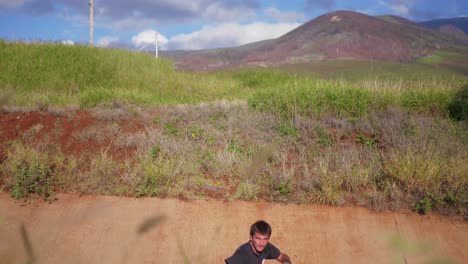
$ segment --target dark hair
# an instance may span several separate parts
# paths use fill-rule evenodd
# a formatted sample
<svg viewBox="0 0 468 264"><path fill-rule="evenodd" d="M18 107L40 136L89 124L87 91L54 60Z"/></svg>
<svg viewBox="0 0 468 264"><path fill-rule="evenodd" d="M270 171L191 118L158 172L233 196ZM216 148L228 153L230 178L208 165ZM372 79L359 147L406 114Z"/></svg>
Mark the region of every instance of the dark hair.
<svg viewBox="0 0 468 264"><path fill-rule="evenodd" d="M260 233L259 234L271 236L272 230L271 226L265 221L261 220L260 220L252 224L252 225L250 229L250 236L252 236L256 233Z"/></svg>

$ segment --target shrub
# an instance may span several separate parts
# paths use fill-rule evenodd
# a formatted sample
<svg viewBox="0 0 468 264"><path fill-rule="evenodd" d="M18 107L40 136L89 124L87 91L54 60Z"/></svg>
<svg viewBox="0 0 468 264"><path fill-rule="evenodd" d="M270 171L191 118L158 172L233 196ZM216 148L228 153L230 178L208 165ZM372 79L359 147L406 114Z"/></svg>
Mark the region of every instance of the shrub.
<svg viewBox="0 0 468 264"><path fill-rule="evenodd" d="M413 210L422 215L425 215L433 208L439 203L438 199L434 198L434 196L430 193L426 193L419 201L415 203Z"/></svg>
<svg viewBox="0 0 468 264"><path fill-rule="evenodd" d="M179 131L177 127L171 123L165 123L164 126L163 134L165 135L176 136L179 134Z"/></svg>
<svg viewBox="0 0 468 264"><path fill-rule="evenodd" d="M243 151L241 147L236 139L234 139L230 141L230 143L227 148L227 151L234 154L239 154L243 153Z"/></svg>
<svg viewBox="0 0 468 264"><path fill-rule="evenodd" d="M281 123L278 127L278 131L281 136L284 136L294 138L298 136L299 134L298 130L292 125L285 123Z"/></svg>
<svg viewBox="0 0 468 264"><path fill-rule="evenodd" d="M379 142L378 133L376 133L372 135L367 135L363 133L358 133L356 136L356 142L361 145L364 146L369 147L374 146Z"/></svg>
<svg viewBox="0 0 468 264"><path fill-rule="evenodd" d="M468 85L465 85L461 90L456 93L455 94L451 102L448 106L448 108L449 116L453 119L459 121L468 121Z"/></svg>
<svg viewBox="0 0 468 264"><path fill-rule="evenodd" d="M401 106L411 112L422 113L445 113L445 108L450 101L450 97L448 92L441 89L431 88L433 89L412 89L404 90L401 94Z"/></svg>
<svg viewBox="0 0 468 264"><path fill-rule="evenodd" d="M155 159L160 155L161 149L159 145L155 145L157 146L154 146L151 148L150 155L152 159Z"/></svg>
<svg viewBox="0 0 468 264"><path fill-rule="evenodd" d="M332 146L333 144L333 139L328 133L325 129L320 126L316 126L316 128L315 129L319 139L318 138L318 142L320 145L327 146Z"/></svg>
<svg viewBox="0 0 468 264"><path fill-rule="evenodd" d="M291 180L285 180L278 182L278 184L276 186L276 191L280 194L284 196L288 196L291 194L292 190L292 185Z"/></svg>
<svg viewBox="0 0 468 264"><path fill-rule="evenodd" d="M242 181L238 186L233 196L234 199L253 200L256 200L257 198L258 193L258 189L255 184L252 184L246 181Z"/></svg>
<svg viewBox="0 0 468 264"><path fill-rule="evenodd" d="M152 120L153 123L155 124L159 124L161 122L161 118L159 117L154 117Z"/></svg>
<svg viewBox="0 0 468 264"><path fill-rule="evenodd" d="M317 181L314 187L312 201L318 203L322 204L335 205L339 204L340 194L340 189L342 185L341 180L337 176L335 172L329 171L328 165L321 164L319 169L320 177Z"/></svg>
<svg viewBox="0 0 468 264"><path fill-rule="evenodd" d="M189 134L189 138L193 140L200 140L202 137L204 132L202 128L196 127L191 127L188 132Z"/></svg>
<svg viewBox="0 0 468 264"><path fill-rule="evenodd" d="M404 190L411 192L420 190L427 191L439 189L440 185L445 177L444 172L448 169L445 160L441 158L439 151L432 145L421 149L409 146L408 149L400 150L393 150L383 157L383 172L395 179Z"/></svg>
<svg viewBox="0 0 468 264"><path fill-rule="evenodd" d="M47 153L42 153L32 148L27 147L17 142L14 141L7 153L7 158L2 165L3 165L3 173L10 176L10 185L12 197L16 199L28 198L30 194L37 194L48 200L53 199L55 194L55 189L59 184L58 178L56 176L57 165L55 163L54 157Z"/></svg>
<svg viewBox="0 0 468 264"><path fill-rule="evenodd" d="M135 191L136 197L164 195L167 194L170 187L172 181L171 172L174 168L174 164L173 160L165 161L167 160L160 160L156 161L144 161L142 164L144 172L144 177L137 187Z"/></svg>
<svg viewBox="0 0 468 264"><path fill-rule="evenodd" d="M93 193L98 194L109 195L121 193L123 190L122 178L116 176L121 168L120 163L113 159L112 155L107 150L103 150L90 161L90 170L82 172L81 177L81 181L79 184L80 191L84 193Z"/></svg>

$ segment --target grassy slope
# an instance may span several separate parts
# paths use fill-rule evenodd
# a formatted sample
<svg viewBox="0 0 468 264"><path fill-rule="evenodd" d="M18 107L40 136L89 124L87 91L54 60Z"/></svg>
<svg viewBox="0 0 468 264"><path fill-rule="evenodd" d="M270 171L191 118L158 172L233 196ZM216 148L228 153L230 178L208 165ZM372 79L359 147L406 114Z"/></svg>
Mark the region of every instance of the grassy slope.
<svg viewBox="0 0 468 264"><path fill-rule="evenodd" d="M438 52L433 55L421 58L417 63L397 63L377 61L334 60L315 63L287 65L279 66L278 68L285 71L302 75L309 75L330 80L340 79L353 82L365 80L376 79L382 81L396 81L403 80L408 82L413 81L421 81L434 80L443 82L447 80L456 79L466 81L467 75L463 73L461 68L460 71L453 70L453 68L445 67L446 65L455 66L461 66L462 62L468 62L468 55L459 54L444 52ZM467 68L465 63L464 69L466 72ZM447 62L445 66L441 63Z"/></svg>
<svg viewBox="0 0 468 264"><path fill-rule="evenodd" d="M421 58L418 61L424 64L429 65L438 70L446 71L445 68L449 69L451 71L461 75L468 76L468 66L467 68L468 60L468 47L466 47L460 52L456 52L438 51L433 53L432 55Z"/></svg>
<svg viewBox="0 0 468 264"><path fill-rule="evenodd" d="M59 149L54 153L42 153L39 147L29 145L30 131L25 131L22 140L5 145L7 155L2 164L2 174L14 197L22 197L25 182L36 182L29 191L49 194L58 177L64 189L97 193L197 197L203 197L214 190L235 189L229 195L234 198L334 204L358 204L378 208L405 206L425 211L433 207L450 208L465 216L467 211L468 162L466 122L456 123L447 118L449 106L457 99L462 105L465 99L453 97L466 89L467 77L450 69L440 69L439 60L427 60L420 64L373 64L371 73L364 62L337 61L315 66L318 70L312 77L267 70L247 70L207 74L175 72L167 60L155 60L151 56L126 51L46 44L11 44L0 41L0 90L14 92L8 106L62 106L77 104L84 108L108 102L119 102L148 106L189 104L188 109L164 108L153 120L155 124L147 124L146 133L138 136L119 132L113 123L104 130L98 126L74 137L88 140L99 136L112 139L111 144L122 147L131 146L135 152L123 166L104 150L90 160L67 156ZM238 99L247 101L250 108L239 106L196 105L198 102ZM115 179L114 175L125 175L125 179ZM77 168L90 168L83 173Z"/></svg>
<svg viewBox="0 0 468 264"><path fill-rule="evenodd" d="M296 65L288 66L294 73L304 69L311 71L313 76L305 77L268 71L249 70L237 72L212 74L175 72L169 61L163 59L157 60L148 55L126 51L51 44L12 44L1 41L0 86L3 91L13 90L14 94L10 101L11 105L32 107L49 105L55 106L78 105L82 107L88 107L107 102L117 102L148 106L175 104L189 104L213 101L239 99L264 100L260 97L275 97L274 93L288 92L290 96L281 96L279 104L291 105L287 100L293 98L292 94L300 94L301 114L329 112L343 114L363 114L392 107L403 107L417 111L436 111L443 113L455 91L467 83L468 78L449 67L437 68L433 66L440 62L460 68L464 57L459 58L450 53L434 54L438 59L424 58L422 64L403 64L376 62L344 61L334 61L311 65ZM329 94L313 100L301 94L317 94ZM359 110L347 108L353 102L365 108ZM274 108L274 102L265 102ZM355 95L360 97L353 98L349 95Z"/></svg>
<svg viewBox="0 0 468 264"><path fill-rule="evenodd" d="M2 90L12 90L16 93L12 99L11 104L22 106L49 105L65 106L71 104L78 104L83 107L93 106L102 102L114 101L142 105L181 104L243 97L242 90L228 79L222 79L202 74L192 74L176 73L169 61L163 59L157 60L146 54L120 50L114 50L52 44L13 44L0 42L0 67L2 71L0 75L0 86Z"/></svg>

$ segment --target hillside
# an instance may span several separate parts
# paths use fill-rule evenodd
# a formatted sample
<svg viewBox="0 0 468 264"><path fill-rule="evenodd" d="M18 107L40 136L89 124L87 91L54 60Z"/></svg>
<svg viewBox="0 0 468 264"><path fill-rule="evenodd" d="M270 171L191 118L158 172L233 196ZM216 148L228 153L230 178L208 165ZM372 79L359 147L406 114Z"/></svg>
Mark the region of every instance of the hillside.
<svg viewBox="0 0 468 264"><path fill-rule="evenodd" d="M450 25L457 28L461 30L466 34L468 34L468 17L458 17L460 18L441 19L431 20L418 23L429 28L436 29L440 28L441 27Z"/></svg>
<svg viewBox="0 0 468 264"><path fill-rule="evenodd" d="M406 208L425 214L430 210L466 217L468 211L467 182L468 163L466 119L467 75L458 74L445 66L446 61L461 63L467 59L459 54L439 51L419 63L372 62L372 70L351 60L334 60L323 63L321 78L281 72L269 69L250 69L209 73L175 71L167 60L157 60L146 54L127 51L55 44L34 44L0 42L0 163L0 190L21 201L37 195L52 201L56 193L98 194L139 197L146 196L187 199L236 199L306 204L357 205L380 210ZM266 42L242 47L246 49L270 44Z"/></svg>
<svg viewBox="0 0 468 264"><path fill-rule="evenodd" d="M438 28L436 29L443 33L450 34L457 37L461 38L465 38L468 37L468 35L465 34L464 31L453 25L449 24L450 25L445 25L441 26Z"/></svg>
<svg viewBox="0 0 468 264"><path fill-rule="evenodd" d="M353 59L378 60L396 62L407 62L430 54L435 50L453 50L462 45L466 45L467 40L427 28L411 21L396 16L386 16L374 17L350 11L336 11L318 17L276 39L262 41L238 47L196 51L175 51L163 52L162 55L174 60L176 66L181 69L204 70L229 67L234 67L242 65L252 65L267 66L285 64L310 62L337 59Z"/></svg>

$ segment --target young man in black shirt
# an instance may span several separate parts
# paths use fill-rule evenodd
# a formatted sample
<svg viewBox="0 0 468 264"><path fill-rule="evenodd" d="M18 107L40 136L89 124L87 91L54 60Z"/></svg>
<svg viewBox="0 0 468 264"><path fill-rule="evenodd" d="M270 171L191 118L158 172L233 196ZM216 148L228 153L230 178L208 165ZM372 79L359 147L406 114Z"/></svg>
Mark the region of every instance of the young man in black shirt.
<svg viewBox="0 0 468 264"><path fill-rule="evenodd" d="M240 246L231 257L225 259L225 264L262 264L265 259L275 259L282 263L286 263L291 264L289 256L283 253L277 248L273 244L269 243L269 241L272 231L271 226L266 222L262 220L256 222L251 226L250 233L250 240L246 243Z"/></svg>

